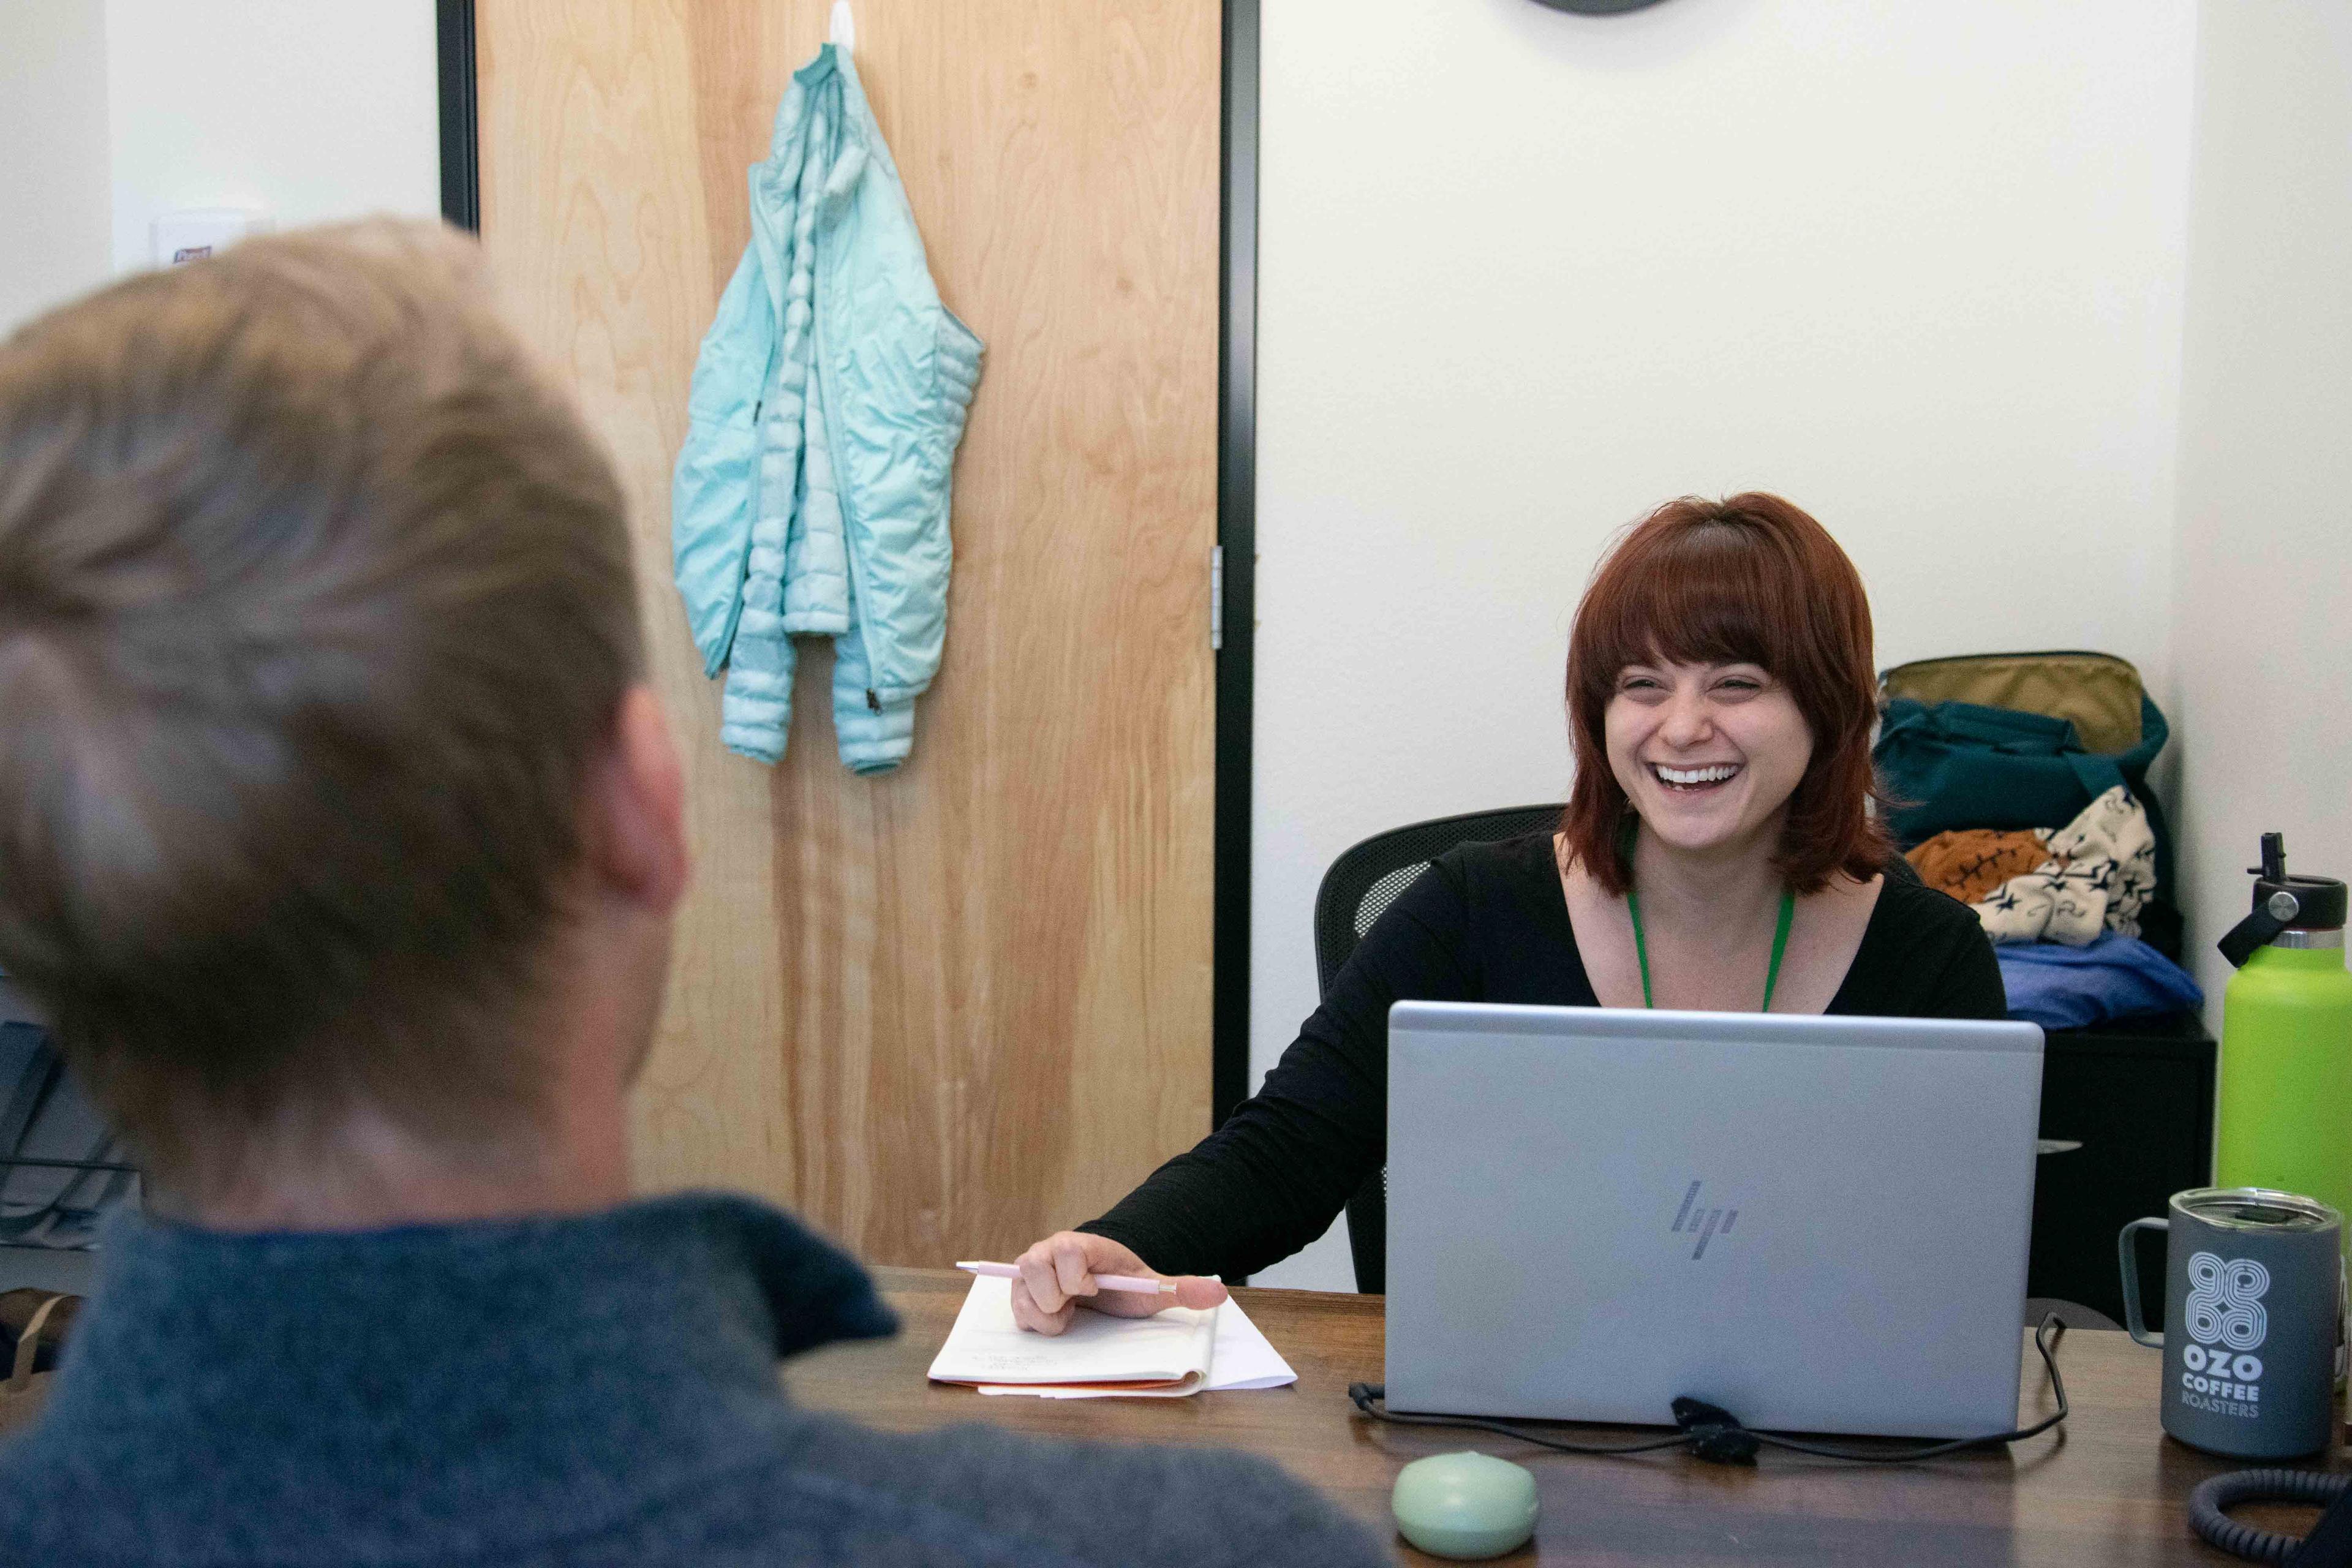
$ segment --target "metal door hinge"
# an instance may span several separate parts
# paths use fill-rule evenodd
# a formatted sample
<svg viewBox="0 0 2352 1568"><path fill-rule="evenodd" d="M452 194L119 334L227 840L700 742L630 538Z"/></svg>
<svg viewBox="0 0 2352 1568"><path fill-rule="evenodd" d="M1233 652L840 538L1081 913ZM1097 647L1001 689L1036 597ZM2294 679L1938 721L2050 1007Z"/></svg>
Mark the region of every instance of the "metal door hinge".
<svg viewBox="0 0 2352 1568"><path fill-rule="evenodd" d="M1223 643L1223 550L1220 545L1213 547L1211 567L1210 617L1211 644L1213 651L1221 651Z"/></svg>

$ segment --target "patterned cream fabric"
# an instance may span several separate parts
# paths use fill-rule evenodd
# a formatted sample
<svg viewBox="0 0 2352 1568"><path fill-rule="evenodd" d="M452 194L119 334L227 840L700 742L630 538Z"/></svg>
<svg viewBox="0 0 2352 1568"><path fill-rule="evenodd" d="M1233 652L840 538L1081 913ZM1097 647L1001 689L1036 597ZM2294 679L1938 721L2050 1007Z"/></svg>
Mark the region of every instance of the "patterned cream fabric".
<svg viewBox="0 0 2352 1568"><path fill-rule="evenodd" d="M2087 945L2105 929L2137 938L2139 913L2156 887L2154 835L2143 806L2120 784L2103 794L2071 823L2047 836L2048 858L2031 872L2011 878L1975 906L1981 921L1995 942L2052 942L2076 947Z"/></svg>

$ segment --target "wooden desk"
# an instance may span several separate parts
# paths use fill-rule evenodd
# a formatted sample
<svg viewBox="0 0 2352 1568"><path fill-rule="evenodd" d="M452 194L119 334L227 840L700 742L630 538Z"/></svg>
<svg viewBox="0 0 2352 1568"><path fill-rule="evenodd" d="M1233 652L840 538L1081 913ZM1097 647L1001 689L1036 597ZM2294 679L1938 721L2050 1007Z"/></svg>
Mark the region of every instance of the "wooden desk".
<svg viewBox="0 0 2352 1568"><path fill-rule="evenodd" d="M1418 1456L1471 1447L1526 1463L1537 1477L1542 1510L1535 1548L1505 1561L1556 1563L1825 1563L2132 1565L2231 1563L2188 1533L2182 1500L2199 1479L2237 1467L2163 1438L2156 1416L2160 1357L2116 1331L2070 1331L2058 1350L2074 1414L2060 1431L2000 1452L1978 1453L1901 1468L1843 1466L1768 1451L1754 1471L1706 1465L1678 1453L1614 1460L1559 1456L1486 1434L1388 1426L1360 1419L1345 1397L1349 1383L1382 1377L1383 1324L1380 1298L1286 1290L1238 1291L1250 1314L1300 1374L1295 1388L1152 1401L1061 1401L982 1396L969 1389L929 1384L923 1375L969 1286L952 1270L876 1270L905 1328L895 1341L829 1348L788 1363L784 1380L796 1400L898 1430L972 1420L1042 1436L1233 1447L1276 1460L1393 1540L1388 1497L1399 1467ZM2026 1421L2053 1409L2039 1359L2026 1355ZM2299 1531L2315 1516L2309 1510L2283 1510L2260 1523ZM1431 1561L1396 1543L1406 1561Z"/></svg>

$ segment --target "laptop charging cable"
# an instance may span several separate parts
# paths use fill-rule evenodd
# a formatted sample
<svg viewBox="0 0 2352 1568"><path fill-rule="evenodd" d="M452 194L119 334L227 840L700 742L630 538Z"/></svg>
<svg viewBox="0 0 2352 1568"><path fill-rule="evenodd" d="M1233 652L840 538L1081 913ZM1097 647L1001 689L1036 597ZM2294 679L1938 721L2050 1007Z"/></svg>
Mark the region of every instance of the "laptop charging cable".
<svg viewBox="0 0 2352 1568"><path fill-rule="evenodd" d="M1674 1399L1672 1408L1679 1430L1674 1435L1622 1445L1579 1444L1533 1431L1518 1425L1478 1417L1392 1413L1385 1407L1384 1384L1359 1383L1349 1387L1349 1398L1361 1415L1389 1424L1479 1429L1564 1454L1618 1458L1683 1447L1705 1462L1754 1466L1759 1447L1768 1447L1841 1461L1871 1464L1910 1463L1976 1448L1996 1447L2028 1439L2055 1428L2069 1415L2069 1405L2053 1350L2065 1327L2054 1312L2043 1317L2033 1336L2057 1404L2057 1412L2032 1426L2000 1434L1961 1438L1891 1451L1819 1444L1749 1428L1720 1406L1685 1395Z"/></svg>

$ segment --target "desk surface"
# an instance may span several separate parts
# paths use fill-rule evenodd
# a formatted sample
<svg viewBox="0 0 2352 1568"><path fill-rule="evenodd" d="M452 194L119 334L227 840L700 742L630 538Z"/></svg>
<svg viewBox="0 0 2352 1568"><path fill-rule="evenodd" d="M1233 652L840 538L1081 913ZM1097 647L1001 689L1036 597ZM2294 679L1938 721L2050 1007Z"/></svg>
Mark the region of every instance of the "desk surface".
<svg viewBox="0 0 2352 1568"><path fill-rule="evenodd" d="M1391 1531L1387 1500L1397 1469L1412 1458L1471 1446L1528 1464L1537 1477L1542 1510L1535 1548L1505 1561L1558 1563L1829 1563L2139 1565L2233 1563L2191 1538L2183 1521L2185 1493L2203 1476L2243 1467L2201 1455L2161 1436L2156 1415L2160 1357L2115 1331L2070 1331L2058 1350L2074 1414L2059 1432L2012 1447L1900 1467L1843 1466L1768 1451L1755 1470L1704 1465L1678 1453L1618 1460L1557 1456L1487 1434L1387 1426L1360 1419L1345 1399L1348 1384L1382 1376L1382 1303L1375 1297L1285 1290L1241 1290L1239 1299L1300 1376L1294 1388L1156 1400L1055 1401L981 1395L967 1388L929 1384L924 1373L970 1284L953 1270L876 1270L905 1327L896 1340L828 1348L788 1363L785 1381L796 1400L899 1431L972 1420L1043 1436L1232 1447L1275 1459L1385 1534ZM2026 1355L2025 1422L2053 1409L2038 1357ZM2310 1510L2243 1516L2273 1529L2307 1530ZM1395 1542L1406 1561L1427 1560Z"/></svg>

